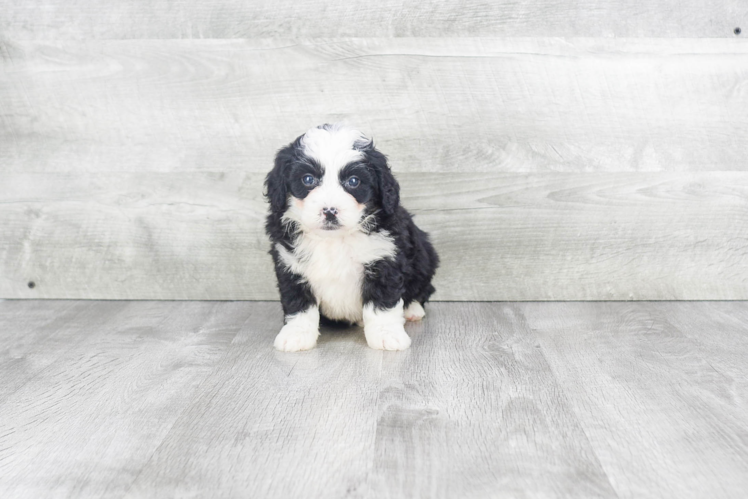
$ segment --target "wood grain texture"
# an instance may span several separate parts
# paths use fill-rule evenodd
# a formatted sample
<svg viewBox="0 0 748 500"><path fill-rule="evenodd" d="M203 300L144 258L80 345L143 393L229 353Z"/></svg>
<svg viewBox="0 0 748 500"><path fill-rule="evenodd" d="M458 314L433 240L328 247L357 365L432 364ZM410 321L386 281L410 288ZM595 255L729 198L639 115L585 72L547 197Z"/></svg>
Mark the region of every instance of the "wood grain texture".
<svg viewBox="0 0 748 500"><path fill-rule="evenodd" d="M501 304L439 303L428 306L425 322L406 326L413 339L412 347L404 353L387 353L383 356L374 457L367 496L388 498L607 497L616 496L571 409L532 334L518 318L514 306Z"/></svg>
<svg viewBox="0 0 748 500"><path fill-rule="evenodd" d="M590 0L557 1L550 0L482 2L478 0L458 2L384 0L376 3L359 0L312 1L306 2L255 0L250 1L228 0L201 2L196 0L118 1L92 0L37 0L30 2L1 0L0 34L17 39L238 38L277 37L299 36L306 37L370 36L397 37L428 36L479 36L716 37L733 37L733 27L748 24L748 8L740 0L727 0L707 4L693 0L659 0L655 2L628 0L601 3Z"/></svg>
<svg viewBox="0 0 748 500"><path fill-rule="evenodd" d="M723 377L725 383L722 388L716 388L715 394L722 399L734 403L748 403L748 386L742 383L745 376L748 351L748 309L743 302L732 302L722 305L710 303L698 303L689 308L688 304L670 304L671 309L663 313L654 308L650 313L661 323L666 321L676 328L697 345L699 350L710 354L715 359L710 361L711 367Z"/></svg>
<svg viewBox="0 0 748 500"><path fill-rule="evenodd" d="M223 356L251 311L247 304L229 303L111 302L50 304L42 302L5 302L0 305L3 332L13 332L3 336L0 352L7 350L17 355L13 367L3 368L18 378L25 377L25 383L14 387L0 402L0 495L4 497L39 496L61 496L84 497L121 496L185 408L210 370ZM27 316L50 316L49 309L63 312L35 329L38 336L49 335L42 343L27 345L22 325ZM26 377L25 365L46 357L56 358L31 377ZM87 315L70 315L67 309L84 309ZM25 314L6 315L8 310L25 310Z"/></svg>
<svg viewBox="0 0 748 500"><path fill-rule="evenodd" d="M745 267L748 238L748 173L724 172L720 173L516 174L399 174L404 205L415 213L418 225L430 232L443 261L435 282L440 300L585 300L748 299L748 278ZM277 292L263 222L267 208L262 196L262 174L235 173L13 174L0 177L4 189L0 194L0 298L277 299ZM28 289L27 282L34 281L37 287Z"/></svg>
<svg viewBox="0 0 748 500"><path fill-rule="evenodd" d="M324 122L347 120L374 137L398 171L489 172L743 171L748 150L748 115L738 111L748 107L748 45L737 39L698 39L407 38L403 39L364 38L360 39L161 40L13 42L0 43L0 170L4 172L225 171L266 172L277 149L311 127Z"/></svg>
<svg viewBox="0 0 748 500"><path fill-rule="evenodd" d="M228 355L201 387L201 396L194 400L190 410L182 414L127 492L127 497L212 497L216 496L273 498L322 497L356 497L370 470L376 429L378 384L383 354L367 347L362 330L324 331L315 350L298 353L275 352L271 344L284 323L279 303L251 305L256 312L246 323L232 345Z"/></svg>
<svg viewBox="0 0 748 500"><path fill-rule="evenodd" d="M18 375L28 376L25 363L36 364L38 372L0 398L0 497L539 497L745 497L747 492L748 430L747 302L527 303L429 303L424 322L405 326L414 341L408 352L380 352L367 348L361 329L324 329L317 349L301 353L276 353L271 342L283 322L279 303L0 301L0 356L13 355ZM4 376L14 374L3 359ZM42 342L27 342L28 335L36 335Z"/></svg>
<svg viewBox="0 0 748 500"><path fill-rule="evenodd" d="M745 417L748 412L748 344L745 303L641 303L636 305L629 303L527 303L519 306L529 326L538 338L550 365L569 398L601 463L617 493L624 497L744 497L748 491L748 428Z"/></svg>
<svg viewBox="0 0 748 500"><path fill-rule="evenodd" d="M195 414L185 413L127 495L140 496L155 495L211 496L230 483L230 496L272 497L317 496L375 497L557 495L609 496L613 493L583 435L563 401L540 353L514 330L502 335L486 313L493 305L464 306L440 304L429 309L433 314L425 323L406 327L414 339L413 349L404 353L385 353L367 350L360 328L346 334L324 331L319 349L299 356L275 352L271 358L263 353L276 330L271 329L226 360L226 370L215 370L216 394L206 386L206 401L252 401L252 405L206 406L199 402ZM200 460L173 460L187 446L186 456L201 456ZM269 363L292 368L288 374L264 367ZM464 336L465 330L477 329L474 336ZM278 405L279 393L287 404ZM231 437L241 431L242 441ZM511 344L512 353L501 351ZM442 369L453 365L456 371Z"/></svg>
<svg viewBox="0 0 748 500"><path fill-rule="evenodd" d="M0 406L5 399L38 375L67 351L77 345L81 340L81 328L98 330L126 307L126 303L118 302L103 303L60 301L23 301L4 304L0 309L0 323L4 326L0 334Z"/></svg>

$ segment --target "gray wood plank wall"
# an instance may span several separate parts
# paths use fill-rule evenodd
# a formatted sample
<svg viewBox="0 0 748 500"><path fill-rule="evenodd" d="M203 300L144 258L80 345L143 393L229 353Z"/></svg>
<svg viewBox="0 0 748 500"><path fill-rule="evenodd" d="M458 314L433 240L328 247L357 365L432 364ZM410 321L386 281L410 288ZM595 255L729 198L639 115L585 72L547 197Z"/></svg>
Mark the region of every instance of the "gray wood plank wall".
<svg viewBox="0 0 748 500"><path fill-rule="evenodd" d="M402 173L403 194L420 225L430 230L444 261L438 275L438 297L447 300L478 300L699 299L707 296L726 300L748 293L745 275L748 172L698 172L694 173L496 173L487 178L484 173ZM262 227L266 208L259 189L264 174L184 173L44 173L14 174L0 201L5 223L0 228L3 241L18 242L2 250L4 280L0 281L0 295L13 297L227 299L276 298L274 276Z"/></svg>
<svg viewBox="0 0 748 500"><path fill-rule="evenodd" d="M748 5L735 1L709 7L697 2L629 1L597 9L583 1L403 5L330 2L292 10L292 2L210 2L115 2L44 0L23 3L0 0L0 273L0 298L277 299L263 226L262 179L277 149L317 123L346 120L373 136L401 180L404 204L416 214L418 223L432 233L442 257L435 300L748 299L748 41L732 30L748 19Z"/></svg>
<svg viewBox="0 0 748 500"><path fill-rule="evenodd" d="M317 0L301 2L293 0L216 0L208 2L201 0L36 0L32 1L0 0L0 32L15 39L251 38L296 37L416 37L472 36L563 37L575 36L610 37L731 37L735 26L748 23L748 8L743 0L725 0L707 3L700 0L625 0L601 2L596 0L502 0L498 1L468 0L447 2L438 0Z"/></svg>

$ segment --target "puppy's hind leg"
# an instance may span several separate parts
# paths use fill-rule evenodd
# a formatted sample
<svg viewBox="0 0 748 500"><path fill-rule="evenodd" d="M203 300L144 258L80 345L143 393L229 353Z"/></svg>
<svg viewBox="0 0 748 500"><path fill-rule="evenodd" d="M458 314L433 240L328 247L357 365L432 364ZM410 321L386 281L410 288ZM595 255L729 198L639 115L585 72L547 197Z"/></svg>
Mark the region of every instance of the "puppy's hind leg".
<svg viewBox="0 0 748 500"><path fill-rule="evenodd" d="M404 311L404 316L407 321L413 322L422 320L425 316L425 311L422 305L414 299Z"/></svg>

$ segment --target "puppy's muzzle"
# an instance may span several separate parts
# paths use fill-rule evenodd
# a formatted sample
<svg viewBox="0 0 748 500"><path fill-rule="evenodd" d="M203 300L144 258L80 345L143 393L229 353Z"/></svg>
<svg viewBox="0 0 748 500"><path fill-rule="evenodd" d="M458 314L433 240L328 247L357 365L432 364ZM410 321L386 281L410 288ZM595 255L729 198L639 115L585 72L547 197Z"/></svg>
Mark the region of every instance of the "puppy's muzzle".
<svg viewBox="0 0 748 500"><path fill-rule="evenodd" d="M324 217L324 229L333 229L337 228L340 224L337 217L338 213L337 209L333 207L326 207L322 209L322 213Z"/></svg>
<svg viewBox="0 0 748 500"><path fill-rule="evenodd" d="M333 221L337 219L338 210L335 208L330 208L326 207L322 209L322 212L324 216L326 221Z"/></svg>

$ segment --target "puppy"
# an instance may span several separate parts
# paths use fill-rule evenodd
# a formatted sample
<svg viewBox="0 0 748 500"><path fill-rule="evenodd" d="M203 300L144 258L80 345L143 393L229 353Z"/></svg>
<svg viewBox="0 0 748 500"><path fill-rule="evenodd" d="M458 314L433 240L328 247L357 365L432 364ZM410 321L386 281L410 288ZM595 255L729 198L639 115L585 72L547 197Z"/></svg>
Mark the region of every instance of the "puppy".
<svg viewBox="0 0 748 500"><path fill-rule="evenodd" d="M310 130L277 153L274 167L265 180L266 196L270 205L266 223L286 323L275 339L274 346L281 351L299 351L313 348L318 340L320 316L338 322L362 325L368 345L373 349L400 350L409 348L411 341L404 329L405 320L417 321L425 316L423 305L435 290L431 283L439 261L427 234L415 225L411 216L399 203L399 185L391 172L386 159L361 132L342 124L326 124Z"/></svg>

